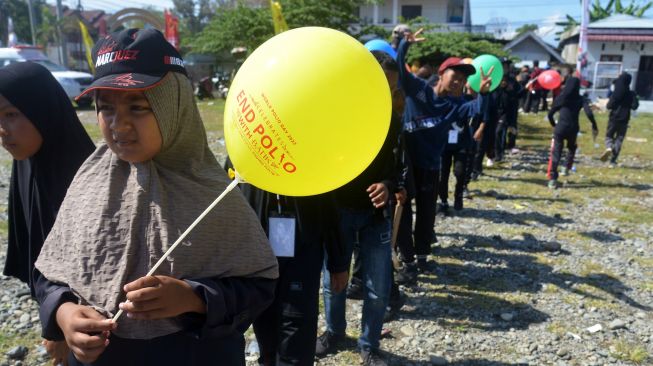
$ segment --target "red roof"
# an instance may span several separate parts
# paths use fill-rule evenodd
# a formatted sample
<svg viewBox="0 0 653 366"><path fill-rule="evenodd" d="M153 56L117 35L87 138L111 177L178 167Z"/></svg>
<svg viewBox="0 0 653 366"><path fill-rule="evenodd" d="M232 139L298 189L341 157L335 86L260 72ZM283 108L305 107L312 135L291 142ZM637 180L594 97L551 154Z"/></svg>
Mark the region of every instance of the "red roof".
<svg viewBox="0 0 653 366"><path fill-rule="evenodd" d="M614 35L588 34L588 40L593 41L605 41L626 42L653 42L653 35Z"/></svg>

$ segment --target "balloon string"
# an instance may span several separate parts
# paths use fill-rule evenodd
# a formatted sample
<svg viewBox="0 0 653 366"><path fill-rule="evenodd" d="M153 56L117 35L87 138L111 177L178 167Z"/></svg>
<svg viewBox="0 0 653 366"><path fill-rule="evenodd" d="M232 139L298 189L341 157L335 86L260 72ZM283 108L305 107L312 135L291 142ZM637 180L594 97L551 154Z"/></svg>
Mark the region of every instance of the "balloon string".
<svg viewBox="0 0 653 366"><path fill-rule="evenodd" d="M158 268L175 249L195 227L222 199L240 183L244 182L236 172L235 178L225 189L195 220L181 235L176 241L165 253L145 276L152 276ZM124 310L120 309L113 318L113 322L116 322L122 314Z"/></svg>

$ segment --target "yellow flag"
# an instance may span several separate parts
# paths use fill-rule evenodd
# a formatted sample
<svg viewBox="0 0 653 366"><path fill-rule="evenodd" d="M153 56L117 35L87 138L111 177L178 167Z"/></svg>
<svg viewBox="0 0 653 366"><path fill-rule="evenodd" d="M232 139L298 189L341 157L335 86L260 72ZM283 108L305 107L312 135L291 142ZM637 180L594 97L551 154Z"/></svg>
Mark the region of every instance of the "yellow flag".
<svg viewBox="0 0 653 366"><path fill-rule="evenodd" d="M94 65L92 61L92 56L91 54L94 43L85 25L82 21L78 21L82 35L85 47L87 60L92 73L95 73L95 69Z"/></svg>
<svg viewBox="0 0 653 366"><path fill-rule="evenodd" d="M288 26L283 16L281 6L278 1L274 1L270 0L270 6L272 14L273 22L274 26L275 34L279 34L280 33L288 30Z"/></svg>

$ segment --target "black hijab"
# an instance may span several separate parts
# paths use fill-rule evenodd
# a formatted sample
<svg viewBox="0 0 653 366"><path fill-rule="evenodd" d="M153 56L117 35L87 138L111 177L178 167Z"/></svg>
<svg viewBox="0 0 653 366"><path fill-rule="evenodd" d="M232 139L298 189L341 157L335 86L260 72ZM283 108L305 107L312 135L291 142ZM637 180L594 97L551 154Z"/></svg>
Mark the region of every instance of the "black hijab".
<svg viewBox="0 0 653 366"><path fill-rule="evenodd" d="M615 103L619 103L629 94L630 90L630 84L632 80L632 76L628 73L624 72L615 80L614 91L611 96Z"/></svg>
<svg viewBox="0 0 653 366"><path fill-rule="evenodd" d="M34 280L32 276L33 265L52 226L67 190L78 168L94 150L95 146L81 124L71 103L62 87L47 69L37 64L29 62L20 62L0 69L0 94L29 119L42 136L43 140L42 146L34 156L21 161L13 161L8 204L8 221L9 227L8 250L4 271L5 275L16 277L29 284L33 292Z"/></svg>
<svg viewBox="0 0 653 366"><path fill-rule="evenodd" d="M555 99L553 106L564 106L572 108L579 105L582 105L582 98L580 94L580 81L577 77L568 77L560 94Z"/></svg>

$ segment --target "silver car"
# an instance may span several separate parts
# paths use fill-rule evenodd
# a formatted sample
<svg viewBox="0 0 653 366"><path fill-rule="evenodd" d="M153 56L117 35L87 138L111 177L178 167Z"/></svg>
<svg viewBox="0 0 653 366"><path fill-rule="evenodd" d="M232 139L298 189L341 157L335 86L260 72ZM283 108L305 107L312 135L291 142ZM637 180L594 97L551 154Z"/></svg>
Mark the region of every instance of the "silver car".
<svg viewBox="0 0 653 366"><path fill-rule="evenodd" d="M0 67L16 62L22 62L29 61L41 64L49 70L61 85L70 99L72 100L91 84L93 77L91 74L85 72L71 71L62 66L50 61L40 49L35 47L28 47L18 46L20 47L0 48ZM86 96L77 101L78 106L83 107L87 107L91 105L92 101L92 96Z"/></svg>

